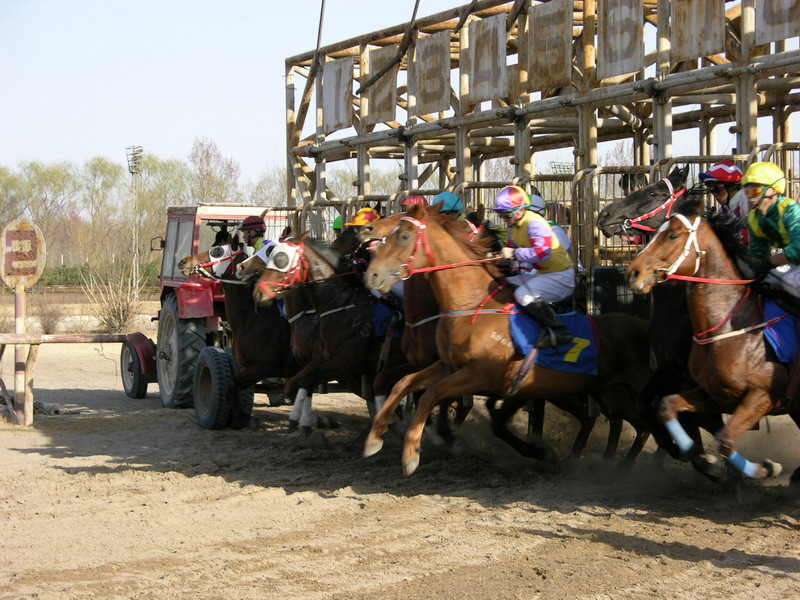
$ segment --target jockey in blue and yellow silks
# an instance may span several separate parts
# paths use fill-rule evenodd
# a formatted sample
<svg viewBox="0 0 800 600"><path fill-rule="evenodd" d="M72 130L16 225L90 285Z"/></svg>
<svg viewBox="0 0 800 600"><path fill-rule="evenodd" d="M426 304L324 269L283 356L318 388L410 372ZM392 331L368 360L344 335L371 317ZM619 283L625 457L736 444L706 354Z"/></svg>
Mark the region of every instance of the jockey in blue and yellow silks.
<svg viewBox="0 0 800 600"><path fill-rule="evenodd" d="M519 304L545 327L536 345L539 348L564 344L572 340L572 335L560 322L549 303L564 300L572 294L575 286L575 270L570 256L545 218L533 211L528 193L516 186L507 186L501 190L496 199L494 210L507 224L509 241L502 251L504 258L515 259L519 265L519 273L507 279L517 287L513 295Z"/></svg>

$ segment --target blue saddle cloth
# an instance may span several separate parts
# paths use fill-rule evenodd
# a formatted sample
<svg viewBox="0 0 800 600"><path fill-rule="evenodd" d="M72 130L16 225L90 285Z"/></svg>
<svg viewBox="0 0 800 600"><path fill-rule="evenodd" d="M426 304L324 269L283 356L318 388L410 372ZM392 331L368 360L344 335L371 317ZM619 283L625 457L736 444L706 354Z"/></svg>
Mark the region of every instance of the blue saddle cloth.
<svg viewBox="0 0 800 600"><path fill-rule="evenodd" d="M797 318L793 315L789 314L775 323L766 327L764 331L764 335L776 353L779 361L792 367L797 355L798 344L797 333ZM765 299L764 316L766 321L779 317L787 312L772 300Z"/></svg>
<svg viewBox="0 0 800 600"><path fill-rule="evenodd" d="M380 302L373 302L372 306L375 332L376 336L381 337L386 335L390 325L394 311L388 306ZM393 326L392 333L392 337L398 339L402 336L402 320L400 320Z"/></svg>
<svg viewBox="0 0 800 600"><path fill-rule="evenodd" d="M592 318L574 313L557 315L561 322L572 332L574 339L569 343L553 347L539 349L533 362L539 366L562 371L594 375L598 374L597 363L598 346L595 324ZM542 328L541 324L526 313L517 305L510 318L512 339L517 352L526 356L533 350Z"/></svg>

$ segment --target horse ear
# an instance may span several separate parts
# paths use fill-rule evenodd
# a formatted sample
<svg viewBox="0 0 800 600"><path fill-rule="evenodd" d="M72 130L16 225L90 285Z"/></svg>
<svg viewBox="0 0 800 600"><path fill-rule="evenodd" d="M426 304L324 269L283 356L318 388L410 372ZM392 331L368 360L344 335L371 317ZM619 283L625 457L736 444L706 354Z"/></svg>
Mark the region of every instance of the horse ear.
<svg viewBox="0 0 800 600"><path fill-rule="evenodd" d="M407 213L415 218L419 218L421 210L425 208L422 204L413 204L409 206L407 204Z"/></svg>
<svg viewBox="0 0 800 600"><path fill-rule="evenodd" d="M478 223L482 223L484 221L486 213L486 208L484 204L479 204L479 205L476 212L476 216Z"/></svg>
<svg viewBox="0 0 800 600"><path fill-rule="evenodd" d="M682 169L676 166L670 174L669 179L674 183L672 184L678 183L684 186L688 178L690 165L686 164Z"/></svg>
<svg viewBox="0 0 800 600"><path fill-rule="evenodd" d="M292 227L290 226L286 226L283 230L279 238L280 239L284 239L290 236L292 232Z"/></svg>

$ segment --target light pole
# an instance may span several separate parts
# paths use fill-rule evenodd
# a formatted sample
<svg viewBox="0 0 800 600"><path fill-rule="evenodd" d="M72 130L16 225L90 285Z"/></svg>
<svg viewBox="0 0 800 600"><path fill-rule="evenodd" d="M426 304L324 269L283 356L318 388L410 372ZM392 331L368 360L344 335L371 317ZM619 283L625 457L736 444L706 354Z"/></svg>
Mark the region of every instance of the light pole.
<svg viewBox="0 0 800 600"><path fill-rule="evenodd" d="M126 149L127 154L128 168L132 176L133 214L132 259L132 268L131 275L134 297L138 301L139 277L139 250L138 246L139 238L139 184L143 151L142 146L131 146Z"/></svg>

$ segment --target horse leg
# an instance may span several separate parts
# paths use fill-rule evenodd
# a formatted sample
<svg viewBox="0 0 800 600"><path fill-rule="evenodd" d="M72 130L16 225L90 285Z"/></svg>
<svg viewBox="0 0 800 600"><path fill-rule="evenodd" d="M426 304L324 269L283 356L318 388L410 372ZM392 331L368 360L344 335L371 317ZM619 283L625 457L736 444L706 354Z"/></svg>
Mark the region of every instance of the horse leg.
<svg viewBox="0 0 800 600"><path fill-rule="evenodd" d="M528 401L528 433L537 436L541 438L543 435L544 417L545 409L545 401L540 399L532 399ZM573 445L573 456L578 456L584 450L581 448L577 455L575 455L575 448ZM588 432L586 438L588 439Z"/></svg>
<svg viewBox="0 0 800 600"><path fill-rule="evenodd" d="M749 461L737 452L735 448L735 442L742 434L751 429L769 410L771 403L769 395L765 390L756 389L747 393L743 400L735 410L728 421L716 435L719 452L726 458L728 462L738 470L746 477L759 479L779 475L782 469L780 464L768 459L758 465Z"/></svg>
<svg viewBox="0 0 800 600"><path fill-rule="evenodd" d="M621 417L611 416L607 417L609 422L609 431L606 449L604 455L604 459L609 460L614 458L618 450L623 425Z"/></svg>
<svg viewBox="0 0 800 600"><path fill-rule="evenodd" d="M800 484L800 467L798 467L792 474L790 478L790 484L795 485ZM789 413L791 417L796 424L800 429L800 412Z"/></svg>
<svg viewBox="0 0 800 600"><path fill-rule="evenodd" d="M383 445L382 437L388 427L390 420L402 398L409 394L429 386L449 373L450 369L441 361L437 362L416 373L408 375L400 379L392 389L390 394L383 406L376 414L373 420L372 426L365 443L364 456L369 457L380 451ZM419 409L415 416L419 414Z"/></svg>

